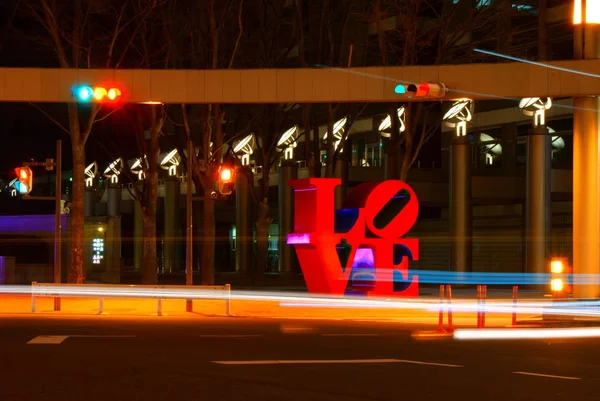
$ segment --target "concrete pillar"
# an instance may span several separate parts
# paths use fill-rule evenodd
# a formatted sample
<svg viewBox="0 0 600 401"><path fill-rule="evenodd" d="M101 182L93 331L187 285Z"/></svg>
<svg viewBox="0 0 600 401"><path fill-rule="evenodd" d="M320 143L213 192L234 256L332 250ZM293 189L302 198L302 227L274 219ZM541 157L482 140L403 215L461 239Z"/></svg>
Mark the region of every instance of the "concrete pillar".
<svg viewBox="0 0 600 401"><path fill-rule="evenodd" d="M115 216L120 216L121 191L122 191L121 187L117 184L109 184L107 192L107 212L108 216L117 217Z"/></svg>
<svg viewBox="0 0 600 401"><path fill-rule="evenodd" d="M598 97L574 98L573 151L573 271L575 275L599 274L600 256L600 160L599 121L600 101ZM590 59L600 59L600 27L596 24L585 24L585 11L582 24L575 25L575 58ZM574 285L574 298L596 298L600 293L600 286L595 283L585 285Z"/></svg>
<svg viewBox="0 0 600 401"><path fill-rule="evenodd" d="M143 219L141 207L139 201L134 201L134 239L133 237L134 245L134 269L137 273L142 271L143 257Z"/></svg>
<svg viewBox="0 0 600 401"><path fill-rule="evenodd" d="M525 220L525 265L527 273L543 273L547 271L548 266L548 246L551 229L551 137L548 133L545 124L531 128L527 140L527 160Z"/></svg>
<svg viewBox="0 0 600 401"><path fill-rule="evenodd" d="M95 189L91 188L86 188L84 194L84 213L85 217L91 217L95 215L95 211L96 195Z"/></svg>
<svg viewBox="0 0 600 401"><path fill-rule="evenodd" d="M279 203L279 271L282 273L290 273L293 271L294 257L294 251L292 246L288 245L286 239L288 234L293 231L294 201L294 190L288 183L289 180L298 179L298 166L296 162L287 160L282 163L279 169L279 191L278 195Z"/></svg>
<svg viewBox="0 0 600 401"><path fill-rule="evenodd" d="M600 229L600 142L598 137L599 123L598 113L600 109L600 99L596 97L574 99L573 162L573 270L576 275L598 274L600 261L600 245L599 241ZM578 298L596 298L600 292L598 285L574 285L574 296Z"/></svg>
<svg viewBox="0 0 600 401"><path fill-rule="evenodd" d="M468 272L472 271L472 218L471 191L472 145L470 144L467 136L458 137L454 136L451 144L449 189L450 197L449 201L450 231L450 236L452 240L451 251L450 271Z"/></svg>
<svg viewBox="0 0 600 401"><path fill-rule="evenodd" d="M251 194L254 178L250 168L246 167L241 167L236 175L235 190L236 212L236 247L235 252L236 266L236 270L240 272L247 272L252 263L253 233L253 218L251 206L252 203Z"/></svg>
<svg viewBox="0 0 600 401"><path fill-rule="evenodd" d="M164 211L164 246L163 250L164 260L163 272L170 273L175 271L176 266L175 253L175 249L177 241L178 215L180 191L180 180L176 177L168 177L165 181L165 193L164 200L165 204Z"/></svg>

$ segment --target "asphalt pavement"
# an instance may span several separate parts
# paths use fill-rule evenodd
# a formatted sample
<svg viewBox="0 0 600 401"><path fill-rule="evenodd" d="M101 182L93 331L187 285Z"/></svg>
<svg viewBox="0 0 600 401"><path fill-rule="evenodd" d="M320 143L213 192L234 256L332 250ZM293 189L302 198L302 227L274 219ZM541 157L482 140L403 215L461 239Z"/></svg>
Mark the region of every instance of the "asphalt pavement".
<svg viewBox="0 0 600 401"><path fill-rule="evenodd" d="M490 341L460 341L447 337L414 337L414 332L407 326L395 323L371 322L210 317L196 319L168 317L22 315L0 317L0 399L13 401L37 400L146 400L439 400L600 400L600 339Z"/></svg>

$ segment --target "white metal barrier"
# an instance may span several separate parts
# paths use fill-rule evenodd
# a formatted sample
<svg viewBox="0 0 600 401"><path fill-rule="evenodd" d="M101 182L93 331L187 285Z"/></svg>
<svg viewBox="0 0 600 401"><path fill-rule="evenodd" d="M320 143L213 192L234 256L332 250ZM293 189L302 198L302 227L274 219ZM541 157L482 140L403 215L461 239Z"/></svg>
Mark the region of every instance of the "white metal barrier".
<svg viewBox="0 0 600 401"><path fill-rule="evenodd" d="M157 300L157 315L162 316L162 299L184 299L188 300L201 299L224 299L226 315L230 315L231 291L230 283L222 286L159 286L137 285L107 285L42 283L32 282L31 287L31 310L34 314L36 310L36 297L49 297L98 298L99 302L98 307L100 313L104 312L104 298L140 298Z"/></svg>

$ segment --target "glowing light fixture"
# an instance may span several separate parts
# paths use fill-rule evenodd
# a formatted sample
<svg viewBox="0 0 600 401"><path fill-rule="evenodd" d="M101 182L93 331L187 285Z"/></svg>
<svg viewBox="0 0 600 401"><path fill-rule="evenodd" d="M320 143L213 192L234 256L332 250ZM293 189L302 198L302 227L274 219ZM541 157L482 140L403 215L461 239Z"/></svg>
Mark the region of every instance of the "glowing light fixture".
<svg viewBox="0 0 600 401"><path fill-rule="evenodd" d="M454 128L457 137L466 136L467 128L467 122L472 121L473 105L471 99L461 99L456 101L446 113L443 118L444 123L449 127Z"/></svg>
<svg viewBox="0 0 600 401"><path fill-rule="evenodd" d="M276 146L280 149L284 149L284 159L289 160L293 159L294 148L297 146L297 137L299 129L298 126L294 126L283 133L278 142Z"/></svg>
<svg viewBox="0 0 600 401"><path fill-rule="evenodd" d="M573 24L578 25L583 23L590 24L600 24L600 3L596 0L585 0L585 15L583 8L582 0L575 0L574 5Z"/></svg>
<svg viewBox="0 0 600 401"><path fill-rule="evenodd" d="M342 136L343 136L344 132L344 128L346 124L347 120L347 117L344 117L336 122L333 126L333 138L335 139L334 144L334 148L337 149L340 144ZM322 140L326 141L328 134L327 130Z"/></svg>
<svg viewBox="0 0 600 401"><path fill-rule="evenodd" d="M255 139L253 133L245 137L241 140L236 143L233 148L233 152L237 155L241 155L241 161L242 165L247 166L250 164L250 157L253 153L253 150L255 146Z"/></svg>
<svg viewBox="0 0 600 401"><path fill-rule="evenodd" d="M163 153L159 156L161 168L168 170L168 176L175 176L177 173L177 168L180 163L180 159L177 148L170 151Z"/></svg>
<svg viewBox="0 0 600 401"><path fill-rule="evenodd" d="M144 167L142 163L142 158L136 158L138 159L133 159L128 162L130 171L137 175L139 181L144 179ZM144 154L143 159L145 162L146 167L148 167L148 162L146 157Z"/></svg>
<svg viewBox="0 0 600 401"><path fill-rule="evenodd" d="M84 171L85 177L86 175L85 182L85 187L91 187L93 186L93 182L98 173L98 166L96 162L93 162L86 167Z"/></svg>
<svg viewBox="0 0 600 401"><path fill-rule="evenodd" d="M110 178L110 182L113 183L118 183L118 177L121 173L123 168L123 162L121 158L119 158L114 161L110 163L103 173L105 177Z"/></svg>
<svg viewBox="0 0 600 401"><path fill-rule="evenodd" d="M479 140L482 144L485 150L486 160L486 164L492 165L494 160L493 155L500 155L502 152L502 147L500 143L496 139L489 135L482 132L479 136Z"/></svg>
<svg viewBox="0 0 600 401"><path fill-rule="evenodd" d="M524 115L530 116L534 116L534 126L542 126L546 124L546 119L545 117L546 111L552 107L552 102L551 98L524 98L519 102L519 107Z"/></svg>
<svg viewBox="0 0 600 401"><path fill-rule="evenodd" d="M385 119L380 123L378 130L381 136L388 138L391 136L391 131L387 131L391 128L391 118L388 114ZM404 132L406 128L405 123L405 107L401 107L397 109L398 119L400 123L399 132Z"/></svg>

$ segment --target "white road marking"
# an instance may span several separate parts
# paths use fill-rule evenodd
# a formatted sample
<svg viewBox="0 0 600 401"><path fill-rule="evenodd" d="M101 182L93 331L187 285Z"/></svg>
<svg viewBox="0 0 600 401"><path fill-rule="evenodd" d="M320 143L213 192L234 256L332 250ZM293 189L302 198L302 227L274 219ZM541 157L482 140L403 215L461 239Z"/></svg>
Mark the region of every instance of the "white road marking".
<svg viewBox="0 0 600 401"><path fill-rule="evenodd" d="M211 363L226 365L263 365L286 364L367 364L390 363L404 363L426 365L449 367L464 367L460 365L456 365L436 363L416 361L393 359L349 359L347 360L262 360L240 361L212 361Z"/></svg>
<svg viewBox="0 0 600 401"><path fill-rule="evenodd" d="M205 334L203 335L198 335L198 337L207 338L238 338L259 337L264 337L264 335L257 334L237 335L216 334L214 335L209 334Z"/></svg>
<svg viewBox="0 0 600 401"><path fill-rule="evenodd" d="M27 344L51 344L56 345L60 344L68 338L68 336L46 335L40 335L27 342Z"/></svg>
<svg viewBox="0 0 600 401"><path fill-rule="evenodd" d="M134 338L137 336L133 335L70 335L67 337L74 338Z"/></svg>
<svg viewBox="0 0 600 401"><path fill-rule="evenodd" d="M366 334L354 333L324 333L326 334L322 334L322 336L331 337L365 337L380 336L380 334L370 334L364 333Z"/></svg>
<svg viewBox="0 0 600 401"><path fill-rule="evenodd" d="M133 338L137 336L133 335L40 335L27 342L27 344L52 344L57 345L62 343L68 338Z"/></svg>
<svg viewBox="0 0 600 401"><path fill-rule="evenodd" d="M397 360L398 362L403 363L411 364L426 365L434 366L447 367L459 368L464 367L463 365L447 364L442 363L426 362L421 361L403 360Z"/></svg>
<svg viewBox="0 0 600 401"><path fill-rule="evenodd" d="M359 360L265 360L243 361L212 361L212 363L227 365L261 365L284 364L353 364L376 363L395 363L398 361L394 359L361 359Z"/></svg>
<svg viewBox="0 0 600 401"><path fill-rule="evenodd" d="M558 379L573 380L581 380L581 378L575 377L561 376L544 374L528 372L512 372L515 374L525 375L541 377L554 378Z"/></svg>

